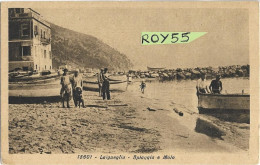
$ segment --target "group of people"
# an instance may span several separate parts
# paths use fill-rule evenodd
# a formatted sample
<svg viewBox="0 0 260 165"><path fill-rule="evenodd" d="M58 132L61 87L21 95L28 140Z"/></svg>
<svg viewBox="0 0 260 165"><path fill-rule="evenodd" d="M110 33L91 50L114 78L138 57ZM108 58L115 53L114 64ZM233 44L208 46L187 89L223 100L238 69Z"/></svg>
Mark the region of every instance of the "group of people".
<svg viewBox="0 0 260 165"><path fill-rule="evenodd" d="M63 71L64 71L63 75L62 75L60 83L61 85L60 96L61 94L63 108L65 108L65 107L64 103L67 102L67 108L70 108L69 102L73 96L73 100L76 108L78 105L80 108L80 103L82 103L82 106L85 107L84 103L84 99L82 94L83 88L83 82L82 78L79 74L79 70L76 70L72 78L68 74L68 69L64 69ZM99 97L100 96L102 96L104 100L106 100L104 99L110 100L110 94L109 87L110 85L109 80L108 69L106 68L102 69L98 75Z"/></svg>
<svg viewBox="0 0 260 165"><path fill-rule="evenodd" d="M82 103L82 106L85 107L84 103L84 99L82 94L83 86L83 82L82 78L79 74L79 70L76 70L72 78L68 75L68 69L65 68L63 71L64 71L63 75L61 78L61 83L60 81L61 86L60 95L61 95L63 108L65 108L64 102L66 101L67 103L67 108L70 108L69 102L73 95L73 99L75 106L75 107L80 106L80 103Z"/></svg>
<svg viewBox="0 0 260 165"><path fill-rule="evenodd" d="M197 93L205 93L220 94L222 90L222 82L220 80L220 75L217 75L215 80L212 80L209 86L209 90L207 85L206 82L206 75L204 74L202 74L200 79L197 81L196 90L197 88Z"/></svg>
<svg viewBox="0 0 260 165"><path fill-rule="evenodd" d="M60 94L62 99L62 103L63 107L65 107L64 103L66 100L67 104L67 108L69 108L70 107L69 102L73 96L75 107L80 106L80 103L82 103L82 106L85 107L84 103L84 99L82 94L83 88L83 82L82 78L79 74L79 69L78 71L77 69L72 78L68 75L68 69L63 69L64 72L60 82L61 86ZM212 80L209 86L209 89L206 83L206 78L205 74L202 74L200 79L197 81L196 90L197 88L197 93L205 93L220 94L222 90L222 83L220 80L220 75L217 75L215 80ZM99 74L98 73L98 78L99 96L104 98L103 99L103 100L108 99L106 100L110 100L110 84L109 79L108 70L109 69L105 68L101 70ZM140 86L141 92L144 93L144 90L146 86L146 85L143 80Z"/></svg>

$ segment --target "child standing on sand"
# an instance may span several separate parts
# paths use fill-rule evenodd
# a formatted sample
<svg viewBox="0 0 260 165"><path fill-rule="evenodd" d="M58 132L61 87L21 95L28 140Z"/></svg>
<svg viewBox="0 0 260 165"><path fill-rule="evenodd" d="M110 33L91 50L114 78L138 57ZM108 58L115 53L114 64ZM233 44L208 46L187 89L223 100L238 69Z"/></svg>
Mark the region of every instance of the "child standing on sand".
<svg viewBox="0 0 260 165"><path fill-rule="evenodd" d="M141 91L144 95L144 90L146 86L147 85L143 82L145 81L142 81L140 86L141 90Z"/></svg>

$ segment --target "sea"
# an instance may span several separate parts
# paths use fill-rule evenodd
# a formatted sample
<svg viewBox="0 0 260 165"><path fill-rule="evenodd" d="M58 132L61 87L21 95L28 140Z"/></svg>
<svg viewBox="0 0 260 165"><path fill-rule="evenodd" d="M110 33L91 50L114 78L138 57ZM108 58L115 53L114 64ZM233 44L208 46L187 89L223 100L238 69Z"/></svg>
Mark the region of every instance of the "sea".
<svg viewBox="0 0 260 165"><path fill-rule="evenodd" d="M140 90L140 85L142 80L136 80L127 86L126 93L128 97L128 101L137 107L144 103L147 108L143 106L142 109L148 109L156 111L163 110L159 113L167 113L167 116L172 117L174 121L176 119L189 130L204 134L214 139L216 138L223 141L237 145L244 150L247 150L249 146L250 115L248 112L225 114L216 113L204 114L199 114L198 107L198 99L196 93L196 88L197 80L177 80L160 82L158 81L146 81L146 87L143 94ZM224 78L226 79L221 79L223 88L222 93L233 94L243 93L246 94L250 94L250 83L249 78ZM180 115L175 113L179 111L183 112L183 116L177 116ZM211 80L206 80L207 85L210 85Z"/></svg>
<svg viewBox="0 0 260 165"><path fill-rule="evenodd" d="M196 93L196 88L197 80L174 80L172 81L166 81L162 82L156 81L146 81L146 86L144 94L143 95L140 91L140 83L135 83L128 85L127 90L127 92L130 92L136 95L142 95L143 97L151 99L164 105L167 104L171 105L171 103L178 104L183 106L192 112L193 112L197 113L198 111L197 107L198 103L198 101ZM242 89L245 95L246 94L250 94L250 91L249 78L227 78L222 80L221 79L223 88L222 93L225 94L238 94L238 93L242 94ZM208 85L209 87L211 80L206 80L207 87Z"/></svg>

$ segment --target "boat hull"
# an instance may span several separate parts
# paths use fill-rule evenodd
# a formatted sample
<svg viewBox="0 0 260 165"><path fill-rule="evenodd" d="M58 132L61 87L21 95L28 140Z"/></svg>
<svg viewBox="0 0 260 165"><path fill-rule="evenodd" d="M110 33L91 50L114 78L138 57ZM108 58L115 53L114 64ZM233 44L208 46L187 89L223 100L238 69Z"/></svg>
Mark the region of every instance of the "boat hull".
<svg viewBox="0 0 260 165"><path fill-rule="evenodd" d="M123 81L125 82L110 82L110 91L117 91L121 92L122 91L126 91L127 85L127 81ZM83 84L83 88L84 90L95 91L99 91L99 87L97 82L90 82L84 81Z"/></svg>
<svg viewBox="0 0 260 165"><path fill-rule="evenodd" d="M59 97L60 95L60 93L61 85L60 85L58 80L57 80L53 82L43 83L42 82L36 83L10 83L9 86L9 97L13 98L17 97L21 98L22 97L34 98L33 97L37 98L44 97Z"/></svg>
<svg viewBox="0 0 260 165"><path fill-rule="evenodd" d="M198 94L198 107L199 113L214 112L249 112L250 110L250 95L229 94Z"/></svg>

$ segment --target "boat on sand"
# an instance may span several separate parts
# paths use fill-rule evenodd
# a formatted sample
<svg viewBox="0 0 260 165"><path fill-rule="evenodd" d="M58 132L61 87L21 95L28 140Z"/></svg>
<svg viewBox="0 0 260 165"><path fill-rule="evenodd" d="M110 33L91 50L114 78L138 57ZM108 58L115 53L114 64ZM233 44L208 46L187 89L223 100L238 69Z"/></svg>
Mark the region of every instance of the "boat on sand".
<svg viewBox="0 0 260 165"><path fill-rule="evenodd" d="M123 75L112 75L114 76L109 76L110 84L110 91L125 91L127 87L127 76ZM83 88L84 90L95 91L99 91L98 81L96 76L94 77L90 77L83 79Z"/></svg>
<svg viewBox="0 0 260 165"><path fill-rule="evenodd" d="M208 113L222 112L226 113L235 112L244 112L249 113L250 109L250 95L248 94L207 94L199 93L197 94L198 98L198 107L199 113L203 113L210 112Z"/></svg>
<svg viewBox="0 0 260 165"><path fill-rule="evenodd" d="M59 80L54 80L50 82L49 81L45 82L42 81L34 83L9 83L9 97L55 97L55 96L59 97L60 93L60 88L61 88Z"/></svg>

